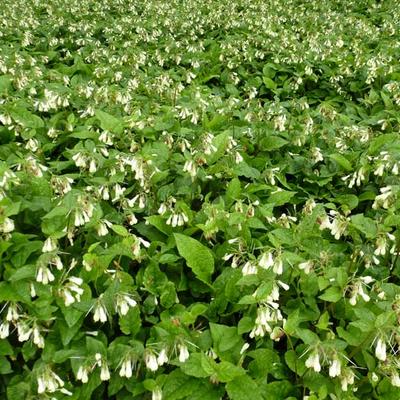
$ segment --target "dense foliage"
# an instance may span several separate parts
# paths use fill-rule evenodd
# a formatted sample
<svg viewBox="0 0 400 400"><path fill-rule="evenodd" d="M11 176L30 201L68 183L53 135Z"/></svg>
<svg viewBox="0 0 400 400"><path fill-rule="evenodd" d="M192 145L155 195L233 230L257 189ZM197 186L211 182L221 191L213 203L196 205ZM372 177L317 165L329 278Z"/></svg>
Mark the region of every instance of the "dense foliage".
<svg viewBox="0 0 400 400"><path fill-rule="evenodd" d="M184 0L2 0L0 15L0 397L11 400L46 399L260 400L375 399L400 399L400 231L400 133L400 6L396 0Z"/></svg>

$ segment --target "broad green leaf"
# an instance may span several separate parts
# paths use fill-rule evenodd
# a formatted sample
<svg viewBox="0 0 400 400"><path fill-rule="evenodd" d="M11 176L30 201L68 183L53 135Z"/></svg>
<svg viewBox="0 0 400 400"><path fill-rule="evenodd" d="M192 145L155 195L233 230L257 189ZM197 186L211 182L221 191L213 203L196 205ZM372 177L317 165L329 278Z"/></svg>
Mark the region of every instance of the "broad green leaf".
<svg viewBox="0 0 400 400"><path fill-rule="evenodd" d="M322 300L334 303L339 301L339 300L343 298L343 292L340 288L336 287L330 287L321 295L318 297Z"/></svg>
<svg viewBox="0 0 400 400"><path fill-rule="evenodd" d="M214 271L214 260L212 252L197 240L185 235L177 233L174 233L174 235L179 254L185 259L187 264L192 270L195 275L203 282L209 283L211 276Z"/></svg>
<svg viewBox="0 0 400 400"><path fill-rule="evenodd" d="M260 389L252 378L247 375L243 375L236 378L230 382L226 384L226 389L230 399L233 400L262 400L263 398Z"/></svg>
<svg viewBox="0 0 400 400"><path fill-rule="evenodd" d="M345 170L348 171L352 171L352 166L350 162L342 155L338 153L333 153L335 154L330 154L329 157L333 160Z"/></svg>
<svg viewBox="0 0 400 400"><path fill-rule="evenodd" d="M267 201L267 202L275 205L276 206L280 206L285 204L289 202L295 196L296 192L293 192L284 190L280 190L280 191L273 192L269 197Z"/></svg>
<svg viewBox="0 0 400 400"><path fill-rule="evenodd" d="M288 141L278 136L276 136L268 135L268 136L262 139L260 143L260 146L261 150L267 151L271 151L276 150L284 146L288 143Z"/></svg>
<svg viewBox="0 0 400 400"><path fill-rule="evenodd" d="M363 233L364 233L367 238L372 239L376 237L377 233L377 229L376 222L370 218L366 217L362 214L358 214L351 217L351 222L354 227Z"/></svg>
<svg viewBox="0 0 400 400"><path fill-rule="evenodd" d="M95 116L99 119L101 128L112 133L120 134L123 130L123 124L122 120L106 112L100 110L96 110L95 112Z"/></svg>

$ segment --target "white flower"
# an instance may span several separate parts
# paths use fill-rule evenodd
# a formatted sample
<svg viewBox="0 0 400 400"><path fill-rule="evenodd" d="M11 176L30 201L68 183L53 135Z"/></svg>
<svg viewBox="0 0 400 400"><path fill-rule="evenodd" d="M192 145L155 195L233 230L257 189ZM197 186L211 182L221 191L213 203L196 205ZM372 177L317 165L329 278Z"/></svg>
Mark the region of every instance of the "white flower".
<svg viewBox="0 0 400 400"><path fill-rule="evenodd" d="M15 228L15 225L13 220L7 217L4 220L3 224L0 225L0 231L2 231L4 233L8 233L12 232Z"/></svg>
<svg viewBox="0 0 400 400"><path fill-rule="evenodd" d="M244 276L248 275L257 274L257 269L256 265L255 265L249 261L247 261L244 265L242 269L242 273Z"/></svg>
<svg viewBox="0 0 400 400"><path fill-rule="evenodd" d="M72 156L73 161L74 161L76 166L79 167L86 167L86 157L79 152Z"/></svg>
<svg viewBox="0 0 400 400"><path fill-rule="evenodd" d="M42 248L42 252L44 253L47 252L51 252L56 250L57 248L57 241L54 239L50 237L46 239Z"/></svg>
<svg viewBox="0 0 400 400"><path fill-rule="evenodd" d="M106 363L102 363L101 367L100 378L102 381L106 381L110 379L110 374L109 369Z"/></svg>
<svg viewBox="0 0 400 400"><path fill-rule="evenodd" d="M357 295L354 295L350 297L349 301L350 305L355 306L357 302Z"/></svg>
<svg viewBox="0 0 400 400"><path fill-rule="evenodd" d="M375 176L379 176L381 177L383 175L385 167L385 164L382 163L381 162L375 170L374 173Z"/></svg>
<svg viewBox="0 0 400 400"><path fill-rule="evenodd" d="M313 368L315 372L319 372L321 371L321 367L320 363L319 356L318 352L313 352L308 358L305 363L306 367L311 368Z"/></svg>
<svg viewBox="0 0 400 400"><path fill-rule="evenodd" d="M341 366L340 362L338 358L334 358L330 365L329 370L329 376L331 377L335 377L340 375L341 373Z"/></svg>
<svg viewBox="0 0 400 400"><path fill-rule="evenodd" d="M72 276L68 278L68 281L64 287L60 289L59 293L60 295L64 300L65 306L67 307L77 301L79 302L80 298L84 291L83 290L80 286L82 285L83 281L82 279L77 277Z"/></svg>
<svg viewBox="0 0 400 400"><path fill-rule="evenodd" d="M153 352L149 351L147 351L144 356L144 360L147 368L152 371L155 372L158 368L157 358L156 357Z"/></svg>
<svg viewBox="0 0 400 400"><path fill-rule="evenodd" d="M380 338L379 337L376 343L375 354L375 356L381 361L385 361L386 359L386 343Z"/></svg>
<svg viewBox="0 0 400 400"><path fill-rule="evenodd" d="M385 255L386 253L386 244L387 246L386 238L383 236L379 236L376 242L376 246L377 246L374 252L375 255Z"/></svg>
<svg viewBox="0 0 400 400"><path fill-rule="evenodd" d="M369 284L373 282L374 282L374 278L373 278L370 276L362 276L364 277L360 277L360 280L366 284L368 285Z"/></svg>
<svg viewBox="0 0 400 400"><path fill-rule="evenodd" d="M152 391L152 400L162 400L162 393L160 389L156 389Z"/></svg>
<svg viewBox="0 0 400 400"><path fill-rule="evenodd" d="M183 363L184 362L188 359L190 355L188 349L186 345L182 344L178 344L179 354L179 361Z"/></svg>
<svg viewBox="0 0 400 400"><path fill-rule="evenodd" d="M303 270L305 274L309 274L311 270L313 267L313 262L311 261L305 261L307 262L303 262L298 265L299 269Z"/></svg>
<svg viewBox="0 0 400 400"><path fill-rule="evenodd" d="M396 387L400 387L400 378L398 373L397 372L393 372L391 376L391 384Z"/></svg>
<svg viewBox="0 0 400 400"><path fill-rule="evenodd" d="M127 294L119 294L117 295L116 306L116 311L120 313L122 315L126 315L131 307L136 307L137 303L134 299Z"/></svg>
<svg viewBox="0 0 400 400"><path fill-rule="evenodd" d="M45 285L55 280L55 278L51 271L47 267L43 266L40 266L37 273L36 277L36 281L45 284Z"/></svg>
<svg viewBox="0 0 400 400"><path fill-rule="evenodd" d="M81 226L85 224L85 220L84 215L83 213L77 210L75 212L74 225L78 227L79 226Z"/></svg>
<svg viewBox="0 0 400 400"><path fill-rule="evenodd" d="M92 159L90 162L89 168L89 172L91 173L95 173L97 170L97 168L95 160Z"/></svg>
<svg viewBox="0 0 400 400"><path fill-rule="evenodd" d="M246 342L242 347L240 351L241 356L250 346L250 344Z"/></svg>
<svg viewBox="0 0 400 400"><path fill-rule="evenodd" d="M320 162L318 161L323 161L323 156L319 147L314 147L311 151L311 155L314 162L315 163Z"/></svg>
<svg viewBox="0 0 400 400"><path fill-rule="evenodd" d="M197 168L195 162L191 160L187 160L184 165L183 170L183 171L188 172L191 177L194 178L196 177L197 173Z"/></svg>
<svg viewBox="0 0 400 400"><path fill-rule="evenodd" d="M284 333L283 332L281 328L282 327L277 326L276 327L275 326L270 334L270 338L275 341L279 342Z"/></svg>
<svg viewBox="0 0 400 400"><path fill-rule="evenodd" d="M8 337L9 335L9 322L5 321L0 324L0 339L4 339Z"/></svg>
<svg viewBox="0 0 400 400"><path fill-rule="evenodd" d="M271 252L265 252L267 253L263 253L260 259L258 264L261 268L266 269L267 269L273 266L274 264L274 260Z"/></svg>
<svg viewBox="0 0 400 400"><path fill-rule="evenodd" d="M106 322L107 320L107 313L105 308L101 301L97 301L96 306L95 304L94 310L93 321L96 322L100 321L101 322Z"/></svg>
<svg viewBox="0 0 400 400"><path fill-rule="evenodd" d="M243 157L241 156L239 152L235 152L235 162L236 164L240 164L243 160Z"/></svg>
<svg viewBox="0 0 400 400"><path fill-rule="evenodd" d="M161 366L166 363L167 363L169 359L168 358L166 349L162 349L159 354L157 358L157 362L159 366Z"/></svg>
<svg viewBox="0 0 400 400"><path fill-rule="evenodd" d="M32 333L33 339L33 343L37 345L40 348L44 348L45 343L44 342L44 337L40 334L40 330L39 329L35 324Z"/></svg>
<svg viewBox="0 0 400 400"><path fill-rule="evenodd" d="M37 380L38 384L38 394L41 394L45 392L46 390L46 385L43 377L41 376L39 376Z"/></svg>
<svg viewBox="0 0 400 400"><path fill-rule="evenodd" d="M116 202L117 201L122 197L124 192L125 192L126 188L122 187L117 183L114 188L115 193L115 197L112 200L112 202Z"/></svg>
<svg viewBox="0 0 400 400"><path fill-rule="evenodd" d="M82 382L83 383L87 383L88 381L88 369L85 367L81 365L78 370L76 378Z"/></svg>
<svg viewBox="0 0 400 400"><path fill-rule="evenodd" d="M102 199L107 201L110 198L109 193L108 187L104 186L100 186L99 189L99 193L102 197Z"/></svg>
<svg viewBox="0 0 400 400"><path fill-rule="evenodd" d="M279 257L275 259L273 267L273 270L276 274L281 275L283 272L283 262L281 258L282 257Z"/></svg>
<svg viewBox="0 0 400 400"><path fill-rule="evenodd" d="M50 264L56 266L57 270L62 270L63 266L62 262L59 256L57 255L56 255L51 259Z"/></svg>
<svg viewBox="0 0 400 400"><path fill-rule="evenodd" d="M350 385L354 383L354 374L350 369L346 369L342 374L340 378L341 378L341 387L343 391L347 391L349 383Z"/></svg>
<svg viewBox="0 0 400 400"><path fill-rule="evenodd" d="M17 326L18 336L18 340L21 342L28 341L32 333L32 330L27 324L23 323L18 323Z"/></svg>
<svg viewBox="0 0 400 400"><path fill-rule="evenodd" d="M16 304L10 304L7 311L6 318L7 321L15 321L19 319L19 315L18 310Z"/></svg>
<svg viewBox="0 0 400 400"><path fill-rule="evenodd" d="M323 215L325 216L320 217L320 224L319 229L322 230L327 229L331 229L331 223L329 217L327 215Z"/></svg>
<svg viewBox="0 0 400 400"><path fill-rule="evenodd" d="M98 236L104 236L108 234L108 230L107 226L105 222L100 221L96 228L96 229Z"/></svg>
<svg viewBox="0 0 400 400"><path fill-rule="evenodd" d="M122 377L131 378L133 369L132 362L131 358L129 356L125 358L121 365L121 370L120 368L119 375Z"/></svg>

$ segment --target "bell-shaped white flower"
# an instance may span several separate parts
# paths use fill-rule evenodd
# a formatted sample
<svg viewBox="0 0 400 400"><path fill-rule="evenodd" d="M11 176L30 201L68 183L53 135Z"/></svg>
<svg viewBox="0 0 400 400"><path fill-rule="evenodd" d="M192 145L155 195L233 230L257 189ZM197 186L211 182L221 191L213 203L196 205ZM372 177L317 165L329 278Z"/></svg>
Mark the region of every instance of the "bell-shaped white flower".
<svg viewBox="0 0 400 400"><path fill-rule="evenodd" d="M42 250L43 253L47 252L51 252L56 250L57 248L57 241L53 238L50 237L46 239L43 245Z"/></svg>
<svg viewBox="0 0 400 400"><path fill-rule="evenodd" d="M393 372L391 375L391 379L390 380L392 385L396 387L400 387L400 377L398 373L397 372Z"/></svg>
<svg viewBox="0 0 400 400"><path fill-rule="evenodd" d="M88 369L85 367L81 365L78 370L77 374L76 379L81 381L83 383L87 383L89 379L88 374Z"/></svg>
<svg viewBox="0 0 400 400"><path fill-rule="evenodd" d="M162 400L162 393L160 389L156 389L152 391L152 400Z"/></svg>
<svg viewBox="0 0 400 400"><path fill-rule="evenodd" d="M104 361L101 366L100 379L103 381L108 381L110 378L110 372L108 367L106 363Z"/></svg>
<svg viewBox="0 0 400 400"><path fill-rule="evenodd" d="M188 359L190 355L188 349L186 345L182 344L178 344L179 356L179 361L183 363L184 362Z"/></svg>
<svg viewBox="0 0 400 400"><path fill-rule="evenodd" d="M313 368L315 372L319 372L321 371L321 367L320 363L319 356L318 352L315 351L308 357L305 363L306 367L311 368Z"/></svg>
<svg viewBox="0 0 400 400"><path fill-rule="evenodd" d="M9 327L10 325L8 321L5 321L0 324L0 339L4 339L8 337L9 335Z"/></svg>
<svg viewBox="0 0 400 400"><path fill-rule="evenodd" d="M157 358L157 362L159 366L161 366L169 361L167 354L167 352L165 348L163 348L160 352Z"/></svg>
<svg viewBox="0 0 400 400"><path fill-rule="evenodd" d="M146 367L151 371L155 372L158 368L159 367L156 356L154 354L152 351L146 351L145 356L144 354L144 359Z"/></svg>
<svg viewBox="0 0 400 400"><path fill-rule="evenodd" d="M100 321L101 322L106 322L107 320L107 313L106 309L101 301L98 300L96 303L95 307L94 305L94 310L93 321L96 322Z"/></svg>
<svg viewBox="0 0 400 400"><path fill-rule="evenodd" d="M382 340L382 338L378 338L376 344L375 352L375 356L381 361L385 361L387 356L386 353L386 345L385 341Z"/></svg>
<svg viewBox="0 0 400 400"><path fill-rule="evenodd" d="M13 220L7 217L4 220L3 224L0 225L0 231L2 231L4 233L8 233L12 232L15 228L15 225Z"/></svg>
<svg viewBox="0 0 400 400"><path fill-rule="evenodd" d="M329 369L329 376L332 377L336 377L340 375L341 373L341 364L338 358L336 356L331 362Z"/></svg>
<svg viewBox="0 0 400 400"><path fill-rule="evenodd" d="M264 253L263 253L258 263L259 266L264 269L268 269L272 267L274 265L274 261L273 256L271 252L266 252Z"/></svg>

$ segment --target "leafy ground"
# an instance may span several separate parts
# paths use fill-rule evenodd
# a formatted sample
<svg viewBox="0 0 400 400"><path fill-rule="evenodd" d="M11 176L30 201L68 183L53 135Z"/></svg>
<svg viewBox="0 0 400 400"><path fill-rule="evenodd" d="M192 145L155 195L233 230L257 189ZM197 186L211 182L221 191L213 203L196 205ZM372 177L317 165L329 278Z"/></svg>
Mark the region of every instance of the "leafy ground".
<svg viewBox="0 0 400 400"><path fill-rule="evenodd" d="M400 245L400 131L400 7L396 0L284 0L190 0L186 1L128 0L3 0L0 15L0 396L9 400L44 399L189 400L399 399Z"/></svg>

